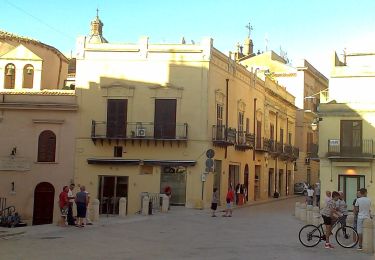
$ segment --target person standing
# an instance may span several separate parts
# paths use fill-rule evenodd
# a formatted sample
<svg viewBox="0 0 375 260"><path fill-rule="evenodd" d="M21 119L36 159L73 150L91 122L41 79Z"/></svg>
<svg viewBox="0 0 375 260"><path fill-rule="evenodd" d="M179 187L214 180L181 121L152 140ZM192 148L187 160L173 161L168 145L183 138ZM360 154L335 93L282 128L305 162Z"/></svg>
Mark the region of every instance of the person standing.
<svg viewBox="0 0 375 260"><path fill-rule="evenodd" d="M316 183L315 186L315 191L314 191L316 198L316 206L320 208L320 183Z"/></svg>
<svg viewBox="0 0 375 260"><path fill-rule="evenodd" d="M325 227L325 238L326 236L325 248L330 249L335 248L329 243L329 238L332 234L332 225L334 222L334 214L336 214L337 213L335 204L338 199L339 199L340 195L338 192L334 191L332 194L332 199L328 200L326 203L325 207L322 209L321 214L324 221Z"/></svg>
<svg viewBox="0 0 375 260"><path fill-rule="evenodd" d="M333 198L330 196L332 196L331 191L326 191L325 204L325 206L328 202L329 201Z"/></svg>
<svg viewBox="0 0 375 260"><path fill-rule="evenodd" d="M314 190L313 190L311 185L309 185L307 191L307 197L306 199L307 205L313 205L313 200Z"/></svg>
<svg viewBox="0 0 375 260"><path fill-rule="evenodd" d="M164 194L168 196L169 200L168 206L168 210L170 210L171 200L172 190L170 186L168 184L164 189Z"/></svg>
<svg viewBox="0 0 375 260"><path fill-rule="evenodd" d="M348 214L348 212L347 205L344 199L344 193L341 191L339 191L340 196L338 200L336 202L336 210L342 214L342 218L340 219L340 223L344 226L346 226L346 221Z"/></svg>
<svg viewBox="0 0 375 260"><path fill-rule="evenodd" d="M353 201L353 214L354 218L353 223L353 227L357 232L357 226L358 212L355 206L357 199L361 197L361 195L360 190L357 190L356 198Z"/></svg>
<svg viewBox="0 0 375 260"><path fill-rule="evenodd" d="M367 189L361 187L360 192L361 197L356 200L355 206L357 213L358 211L357 226L357 232L359 237L358 250L362 250L363 230L363 223L365 219L369 219L371 218L371 214L370 210L371 206L371 201L367 196Z"/></svg>
<svg viewBox="0 0 375 260"><path fill-rule="evenodd" d="M59 206L61 214L61 217L58 223L58 225L63 227L67 226L66 223L66 219L68 211L69 204L68 197L68 193L69 189L68 186L64 186L62 191L59 195Z"/></svg>
<svg viewBox="0 0 375 260"><path fill-rule="evenodd" d="M233 188L234 187L230 186L227 193L226 198L226 206L225 215L224 213L223 217L232 217L232 210L234 199L234 193Z"/></svg>
<svg viewBox="0 0 375 260"><path fill-rule="evenodd" d="M74 182L69 185L68 198L69 202L67 218L68 225L75 225L75 220L73 216L73 204L75 200L74 194L73 193L75 186Z"/></svg>
<svg viewBox="0 0 375 260"><path fill-rule="evenodd" d="M86 219L87 205L88 197L87 199L87 194L85 191L85 186L82 185L80 188L80 192L77 193L76 196L75 200L77 208L77 222L76 227L84 227L84 220Z"/></svg>
<svg viewBox="0 0 375 260"><path fill-rule="evenodd" d="M212 215L211 215L212 217L216 217L215 212L216 212L219 200L219 196L217 188L214 188L213 191L212 199L211 204Z"/></svg>

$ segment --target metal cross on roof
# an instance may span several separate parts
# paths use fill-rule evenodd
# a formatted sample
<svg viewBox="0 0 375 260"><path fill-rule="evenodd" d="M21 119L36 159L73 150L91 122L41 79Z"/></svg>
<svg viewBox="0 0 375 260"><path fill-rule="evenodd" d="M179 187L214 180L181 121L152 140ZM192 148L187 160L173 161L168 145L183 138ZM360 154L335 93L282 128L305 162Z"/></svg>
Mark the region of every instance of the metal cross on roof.
<svg viewBox="0 0 375 260"><path fill-rule="evenodd" d="M251 32L253 30L253 26L252 28L250 21L248 24L249 25L247 25L244 27L248 29L248 38L250 38Z"/></svg>

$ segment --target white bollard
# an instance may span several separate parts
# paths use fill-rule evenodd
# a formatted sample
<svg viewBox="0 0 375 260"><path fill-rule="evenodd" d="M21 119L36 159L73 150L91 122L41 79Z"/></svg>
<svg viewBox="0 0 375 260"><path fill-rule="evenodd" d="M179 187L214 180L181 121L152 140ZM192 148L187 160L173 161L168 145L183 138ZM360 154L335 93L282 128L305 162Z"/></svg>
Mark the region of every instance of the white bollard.
<svg viewBox="0 0 375 260"><path fill-rule="evenodd" d="M98 221L99 219L99 207L100 203L98 199L93 199L90 204L89 209L89 219L92 221Z"/></svg>
<svg viewBox="0 0 375 260"><path fill-rule="evenodd" d="M127 211L126 207L127 201L125 197L121 197L119 200L119 217L126 217L127 213Z"/></svg>
<svg viewBox="0 0 375 260"><path fill-rule="evenodd" d="M373 253L374 249L373 242L373 224L371 219L365 219L363 223L363 241L362 243L363 251L367 253Z"/></svg>
<svg viewBox="0 0 375 260"><path fill-rule="evenodd" d="M162 210L160 211L164 212L168 212L169 206L169 197L167 195L163 194L161 195L162 199Z"/></svg>
<svg viewBox="0 0 375 260"><path fill-rule="evenodd" d="M309 224L313 224L313 206L311 205L307 205L306 212L306 223Z"/></svg>
<svg viewBox="0 0 375 260"><path fill-rule="evenodd" d="M295 204L294 215L297 219L298 217L298 211L300 206L300 202L296 202Z"/></svg>
<svg viewBox="0 0 375 260"><path fill-rule="evenodd" d="M313 207L312 220L313 221L312 224L316 226L317 226L321 225L319 224L322 223L321 218L319 207Z"/></svg>
<svg viewBox="0 0 375 260"><path fill-rule="evenodd" d="M142 200L142 215L148 215L149 207L149 203L150 199L149 196L144 196Z"/></svg>
<svg viewBox="0 0 375 260"><path fill-rule="evenodd" d="M299 217L300 215L300 220L305 222L306 220L306 204L302 204L300 208L300 213Z"/></svg>

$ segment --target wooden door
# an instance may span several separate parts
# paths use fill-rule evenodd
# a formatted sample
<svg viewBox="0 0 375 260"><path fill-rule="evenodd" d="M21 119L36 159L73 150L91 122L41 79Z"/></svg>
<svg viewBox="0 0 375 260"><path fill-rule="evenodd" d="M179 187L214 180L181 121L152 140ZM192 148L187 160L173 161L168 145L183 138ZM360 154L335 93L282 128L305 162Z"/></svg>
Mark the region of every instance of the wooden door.
<svg viewBox="0 0 375 260"><path fill-rule="evenodd" d="M107 137L119 138L123 138L126 137L126 133L127 113L127 99L108 99L107 106Z"/></svg>
<svg viewBox="0 0 375 260"><path fill-rule="evenodd" d="M33 225L51 224L53 222L54 200L55 190L53 185L47 182L42 182L37 185L34 191L34 197L33 220Z"/></svg>
<svg viewBox="0 0 375 260"><path fill-rule="evenodd" d="M249 169L248 164L245 165L244 176L244 185L246 189L247 193L246 191L245 197L246 196L245 200L248 201L249 184Z"/></svg>
<svg viewBox="0 0 375 260"><path fill-rule="evenodd" d="M177 103L176 99L156 99L155 102L154 130L154 134L155 138L166 139L176 139L176 107Z"/></svg>

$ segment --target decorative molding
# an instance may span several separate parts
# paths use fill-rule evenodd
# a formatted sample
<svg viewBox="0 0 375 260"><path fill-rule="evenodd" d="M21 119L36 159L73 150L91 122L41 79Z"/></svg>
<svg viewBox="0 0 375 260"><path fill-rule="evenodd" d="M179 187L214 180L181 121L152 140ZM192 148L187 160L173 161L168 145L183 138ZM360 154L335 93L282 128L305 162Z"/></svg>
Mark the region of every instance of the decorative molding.
<svg viewBox="0 0 375 260"><path fill-rule="evenodd" d="M221 89L216 89L215 92L215 98L216 102L220 104L224 104L225 102L225 96L226 96L222 91Z"/></svg>
<svg viewBox="0 0 375 260"><path fill-rule="evenodd" d="M239 99L237 103L238 105L238 110L242 112L244 112L246 108L246 104L241 98L240 101Z"/></svg>
<svg viewBox="0 0 375 260"><path fill-rule="evenodd" d="M61 120L45 119L32 119L32 122L36 124L61 124L65 123L65 120Z"/></svg>

